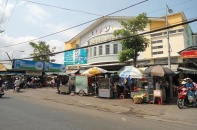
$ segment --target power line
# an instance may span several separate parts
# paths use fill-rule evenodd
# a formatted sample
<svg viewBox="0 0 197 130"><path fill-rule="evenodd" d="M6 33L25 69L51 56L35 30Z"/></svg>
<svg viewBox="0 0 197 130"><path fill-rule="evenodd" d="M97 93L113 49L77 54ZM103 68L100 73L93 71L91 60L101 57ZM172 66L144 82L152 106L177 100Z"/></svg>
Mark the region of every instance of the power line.
<svg viewBox="0 0 197 130"><path fill-rule="evenodd" d="M96 44L96 45L90 45L77 48L78 49L86 48L91 47L98 45L98 44L100 45L108 43L114 41L118 41L129 38L142 35L148 34L164 30L176 27L182 25L188 24L194 22L196 22L197 21L197 17L193 18L192 18L188 20L187 20L184 22L180 22L176 24L168 26L169 27L164 27L156 29L149 31L134 35L126 37L119 38L112 40ZM67 51L77 50L76 49L75 47L74 49L72 49L61 51L48 54L44 55L35 56L23 58L17 59L15 60L29 59L39 57L41 56L54 55L66 52ZM0 60L1 61L11 61L9 60Z"/></svg>
<svg viewBox="0 0 197 130"><path fill-rule="evenodd" d="M139 2L135 4L131 5L127 7L111 13L106 15L92 20L79 24L63 30L53 33L47 35L37 38L27 41L15 44L4 46L0 47L1 48L9 47L19 45L25 43L31 42L36 40L43 39L43 38L51 36L65 31L78 27L89 23L94 21L98 20L107 16L109 16L122 11L127 9L138 5L148 1L149 0L146 0Z"/></svg>
<svg viewBox="0 0 197 130"><path fill-rule="evenodd" d="M7 25L8 25L12 15L13 15L13 13L18 2L18 0L17 0L12 11L8 20L4 28L4 31L6 29Z"/></svg>
<svg viewBox="0 0 197 130"><path fill-rule="evenodd" d="M4 23L3 22L3 20L6 8L8 1L9 0L6 0L5 7L4 7L1 19L0 24Z"/></svg>
<svg viewBox="0 0 197 130"><path fill-rule="evenodd" d="M83 11L79 10L70 9L68 8L60 7L52 5L40 3L32 1L26 0L20 0L23 1L31 3L40 5L49 7L61 9L71 11L82 13L91 15L100 16L104 16L102 15L101 15L93 13Z"/></svg>
<svg viewBox="0 0 197 130"><path fill-rule="evenodd" d="M108 43L114 41L118 41L126 39L137 36L139 36L152 33L168 29L176 27L182 25L188 24L194 22L196 22L197 20L197 18L192 18L191 20L184 22L179 23L174 25L170 25L170 26L157 29L145 32L138 34L133 35L131 36L118 38L113 40L108 41L96 44L97 45L89 45L77 48L78 49L86 48L91 47L98 45L100 45ZM16 60L27 59L35 58L37 57L50 55L54 55L62 53L68 51L76 50L76 48L72 49L71 49L58 52L52 53L46 55L42 55L30 57L18 59Z"/></svg>
<svg viewBox="0 0 197 130"><path fill-rule="evenodd" d="M180 6L178 5L184 4L188 2L189 2L194 0L190 0L176 4L172 5L169 6L171 7L176 6ZM164 10L167 8L164 8L160 9L146 13L149 14L153 13Z"/></svg>

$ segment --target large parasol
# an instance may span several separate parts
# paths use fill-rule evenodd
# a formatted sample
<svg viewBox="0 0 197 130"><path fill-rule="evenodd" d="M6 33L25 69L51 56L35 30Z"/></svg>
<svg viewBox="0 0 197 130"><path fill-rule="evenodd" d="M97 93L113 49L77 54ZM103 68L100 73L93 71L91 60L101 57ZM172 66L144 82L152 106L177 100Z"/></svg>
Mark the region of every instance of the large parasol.
<svg viewBox="0 0 197 130"><path fill-rule="evenodd" d="M142 72L137 68L131 66L131 67L127 69L122 71L119 75L120 77L124 78L129 76L129 74L131 78L136 78L141 79L142 77Z"/></svg>
<svg viewBox="0 0 197 130"><path fill-rule="evenodd" d="M150 76L150 75L153 76L157 76L161 77L166 76L171 76L176 74L171 70L169 68L158 65L159 66L151 66L144 71L144 74Z"/></svg>
<svg viewBox="0 0 197 130"><path fill-rule="evenodd" d="M85 71L84 71L82 75L93 76L98 74L107 73L107 70L97 67L93 67L89 69Z"/></svg>

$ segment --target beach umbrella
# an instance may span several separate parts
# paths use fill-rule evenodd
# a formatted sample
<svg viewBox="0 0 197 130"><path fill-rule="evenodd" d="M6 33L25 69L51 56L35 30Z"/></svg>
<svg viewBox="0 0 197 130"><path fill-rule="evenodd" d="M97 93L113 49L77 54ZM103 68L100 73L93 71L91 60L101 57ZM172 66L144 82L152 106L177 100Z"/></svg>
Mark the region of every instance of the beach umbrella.
<svg viewBox="0 0 197 130"><path fill-rule="evenodd" d="M142 73L139 69L131 66L131 67L127 69L122 71L119 75L120 77L124 78L129 76L129 74L131 78L134 78L141 79L143 74Z"/></svg>
<svg viewBox="0 0 197 130"><path fill-rule="evenodd" d="M93 76L98 74L107 73L108 71L104 69L97 67L93 67L83 72L82 75Z"/></svg>
<svg viewBox="0 0 197 130"><path fill-rule="evenodd" d="M157 76L161 77L166 76L171 76L176 74L171 70L169 68L158 65L159 66L150 66L149 68L145 69L144 74L150 76L150 75L153 76Z"/></svg>

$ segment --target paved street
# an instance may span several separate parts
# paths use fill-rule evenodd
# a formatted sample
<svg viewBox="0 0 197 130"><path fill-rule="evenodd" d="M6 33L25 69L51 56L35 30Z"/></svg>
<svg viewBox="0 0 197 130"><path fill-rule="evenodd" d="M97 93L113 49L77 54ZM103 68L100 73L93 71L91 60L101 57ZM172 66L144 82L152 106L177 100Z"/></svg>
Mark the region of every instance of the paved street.
<svg viewBox="0 0 197 130"><path fill-rule="evenodd" d="M21 93L13 93L12 94L10 90L4 97L5 98L0 99L0 115L1 119L0 124L0 130L48 130L71 130L69 129L76 130L83 130L104 129L108 130L112 129L116 130L123 129L129 129L129 130L133 129L137 130L138 129L142 130L143 129L158 130L158 129L162 130L166 129L170 130L171 129L182 129L187 130L196 129L197 126L193 125L176 123L177 122L160 121L149 119L140 118L133 115L128 116L128 115L119 114L108 112L100 111L93 109L64 104L36 98L24 97L25 92Z"/></svg>

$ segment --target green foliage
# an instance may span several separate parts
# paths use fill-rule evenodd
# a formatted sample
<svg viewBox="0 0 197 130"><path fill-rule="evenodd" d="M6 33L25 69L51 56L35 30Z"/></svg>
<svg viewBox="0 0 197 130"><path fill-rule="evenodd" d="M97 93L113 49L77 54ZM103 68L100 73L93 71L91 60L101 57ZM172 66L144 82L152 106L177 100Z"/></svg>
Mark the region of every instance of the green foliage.
<svg viewBox="0 0 197 130"><path fill-rule="evenodd" d="M144 29L149 22L149 21L145 13L143 13L138 16L127 21L119 21L123 28L118 30L115 30L114 32L114 36L119 37L129 37L131 38L127 38L119 41L122 43L123 50L120 52L119 57L119 61L122 62L128 61L129 59L133 59L134 63L134 66L136 66L137 59L138 55L138 52L143 52L148 46L149 40L143 36L138 36L130 37L130 36L138 34L138 32L144 31Z"/></svg>
<svg viewBox="0 0 197 130"><path fill-rule="evenodd" d="M51 51L50 48L50 46L48 45L43 41L39 41L38 43L30 42L29 44L34 48L34 52L31 54L29 55L35 57L34 59L33 57L33 61L38 61L51 62L55 62L55 59L51 59L49 58L55 55L51 54L52 53L55 51L56 47L53 47ZM46 55L44 56L39 56L41 55Z"/></svg>

